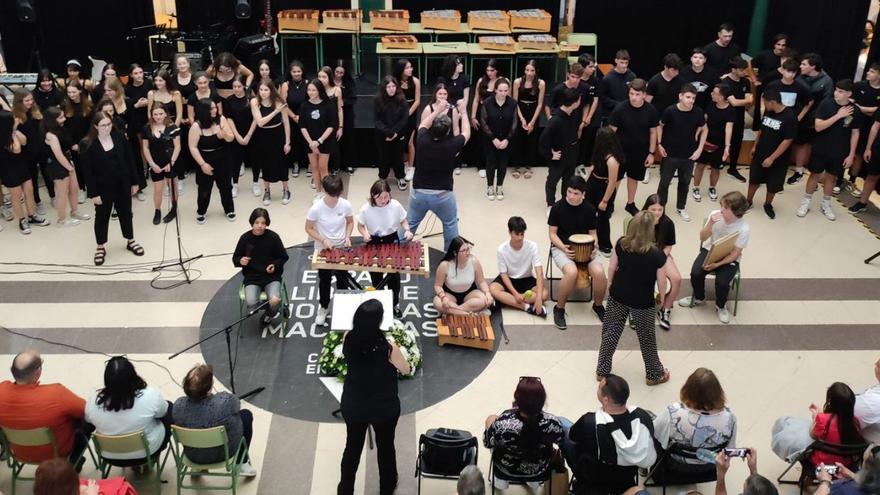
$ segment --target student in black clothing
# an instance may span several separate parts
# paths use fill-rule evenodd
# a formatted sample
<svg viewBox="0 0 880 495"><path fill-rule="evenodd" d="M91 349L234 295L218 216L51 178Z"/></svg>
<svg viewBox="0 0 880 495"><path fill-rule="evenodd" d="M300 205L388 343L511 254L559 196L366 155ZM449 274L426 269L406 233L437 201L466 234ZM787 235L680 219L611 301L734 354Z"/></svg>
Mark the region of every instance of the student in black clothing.
<svg viewBox="0 0 880 495"><path fill-rule="evenodd" d="M880 143L877 139L878 134L880 134L880 112L875 112L873 117L868 139L866 143L866 148L862 156L865 164L865 180L859 201L848 209L853 213L858 213L866 209L870 196L874 191L880 179Z"/></svg>
<svg viewBox="0 0 880 495"><path fill-rule="evenodd" d="M31 92L23 88L18 88L13 91L12 112L18 124L18 129L25 138L22 152L29 166L33 188L34 199L36 203L36 211L41 215L45 215L45 210L40 198L38 176L41 172L48 193L51 199L55 199L55 194L53 181L49 175L44 153L39 129L43 116Z"/></svg>
<svg viewBox="0 0 880 495"><path fill-rule="evenodd" d="M31 233L30 225L43 226L49 226L49 221L36 214L33 196L33 187L31 182L29 165L24 154L25 135L18 128L18 124L12 114L5 110L0 110L0 165L0 180L10 193L11 209L20 231L24 236Z"/></svg>
<svg viewBox="0 0 880 495"><path fill-rule="evenodd" d="M407 186L403 162L404 134L408 119L408 108L393 76L386 76L374 100L374 123L376 144L379 152L379 178L383 180L387 179L389 172L393 169L400 191L406 190Z"/></svg>
<svg viewBox="0 0 880 495"><path fill-rule="evenodd" d="M829 75L822 70L822 59L820 55L815 53L805 53L802 58L799 65L799 72L797 80L802 83L808 88L810 100L807 111L801 119L800 125L792 147L793 160L796 166L795 171L787 180L788 185L799 182L803 177L811 156L812 148L812 143L816 134L815 125L815 113L818 106L824 99L833 97L834 89L834 82ZM835 186L834 194L840 193L840 188Z"/></svg>
<svg viewBox="0 0 880 495"><path fill-rule="evenodd" d="M480 106L485 100L494 95L495 90L495 86L501 76L498 66L498 63L494 58L487 61L484 75L477 80L474 98L471 103L471 127L475 131L480 130ZM470 149L470 159L469 163L476 164L480 178L486 178L485 159L486 161L485 148L478 140Z"/></svg>
<svg viewBox="0 0 880 495"><path fill-rule="evenodd" d="M722 84L716 84L711 92L711 104L705 108L707 131L707 136L703 151L697 162L694 174L692 194L695 201L700 202L702 198L700 185L706 166L710 166L710 182L708 190L708 196L711 201L716 201L718 197L716 187L725 162L729 161L736 112L728 100L731 94L729 86Z"/></svg>
<svg viewBox="0 0 880 495"><path fill-rule="evenodd" d="M745 116L746 108L753 105L753 98L751 82L746 78L747 62L740 57L734 57L729 63L729 72L721 77L721 82L730 88L731 93L727 99L735 111L735 118L733 127L727 174L731 178L744 183L747 179L739 173L737 166L742 146L745 124Z"/></svg>
<svg viewBox="0 0 880 495"><path fill-rule="evenodd" d="M183 136L188 136L190 127L193 122L193 116L189 109L189 99L196 89L195 82L196 78L192 71L188 58L183 54L178 54L175 58L175 68L169 88L176 88L180 95L183 106L183 112L181 116L181 131ZM179 160L178 189L178 196L183 195L185 188L185 177L187 173L195 168L195 163L189 152L189 146L183 146Z"/></svg>
<svg viewBox="0 0 880 495"><path fill-rule="evenodd" d="M149 169L150 176L153 183L153 197L154 209L153 224L157 225L162 221L161 210L163 191L167 187L173 194L169 211L164 220L168 223L176 217L177 202L174 180L176 176L175 163L179 156L181 147L180 130L170 120L163 104L156 101L150 113L150 122L142 126L140 134L140 144L139 148Z"/></svg>
<svg viewBox="0 0 880 495"><path fill-rule="evenodd" d="M741 54L740 47L732 41L734 33L734 27L728 23L724 23L720 25L717 39L703 47L706 53L708 66L713 68L718 73L724 72L727 68L730 59Z"/></svg>
<svg viewBox="0 0 880 495"><path fill-rule="evenodd" d="M864 162L863 157L876 111L880 105L880 63L875 62L870 65L865 73L865 80L854 83L853 97L854 103L862 115L862 127L860 128L859 141L854 162L849 172L849 186L853 195L859 197L861 193L855 184L855 179L860 176Z"/></svg>
<svg viewBox="0 0 880 495"><path fill-rule="evenodd" d="M690 60L690 64L682 69L679 74L682 84L690 84L694 86L698 93L695 105L702 109L706 109L710 103L710 95L715 84L717 83L720 76L714 69L706 65L706 57L705 50L701 47L697 47L692 50Z"/></svg>
<svg viewBox="0 0 880 495"><path fill-rule="evenodd" d="M78 183L80 188L78 202L84 203L86 198L85 192L86 180L81 161L75 158L79 151L79 142L88 135L94 108L91 101L81 82L77 81L68 82L65 91L65 97L61 107L66 118L65 127L70 135L72 144L71 149L74 156L74 165Z"/></svg>
<svg viewBox="0 0 880 495"><path fill-rule="evenodd" d="M782 97L776 89L766 88L763 93L762 98L763 113L760 134L757 135L750 170L747 200L750 208L755 194L760 184L766 184L767 192L763 211L772 219L776 218L772 204L772 200L777 192L782 191L787 165L783 159L797 132L797 119L793 109L782 103Z"/></svg>
<svg viewBox="0 0 880 495"><path fill-rule="evenodd" d="M351 331L344 336L343 351L348 367L343 388L341 402L342 414L346 424L346 442L341 463L341 479L336 492L341 495L354 494L354 485L367 428L371 425L375 433L379 473L380 495L391 495L395 490L398 479L394 441L396 425L400 414L400 402L398 396L397 374L410 375L410 366L395 343L389 343L380 327L385 312L379 300L367 300L355 310Z"/></svg>
<svg viewBox="0 0 880 495"><path fill-rule="evenodd" d="M464 73L464 65L463 60L459 55L450 54L443 61L437 82L445 85L449 94L449 100L453 105L457 105L459 100L464 99L467 103L470 93L470 81L468 75Z"/></svg>
<svg viewBox="0 0 880 495"><path fill-rule="evenodd" d="M537 65L534 60L529 60L524 67L522 76L514 80L512 97L517 102L517 118L519 123L517 131L517 138L514 143L515 150L513 158L517 167L512 173L512 178L517 179L522 175L527 179L532 177L533 173L531 167L538 163L537 145L539 133L537 127L544 101L546 90L546 82L538 76ZM523 171L518 167L523 166Z"/></svg>
<svg viewBox="0 0 880 495"><path fill-rule="evenodd" d="M678 104L667 108L663 114L658 131L658 149L663 159L661 166L661 177L657 192L661 198L661 202L666 205L669 186L677 171L678 180L676 208L678 213L684 221L689 222L691 218L685 209L688 195L688 189L695 162L702 154L706 140L707 128L703 110L693 107L697 92L693 86L685 85L680 92Z"/></svg>
<svg viewBox="0 0 880 495"><path fill-rule="evenodd" d="M810 176L806 183L804 196L796 216L803 217L809 212L811 200L820 182L823 184L823 197L821 209L826 218L833 221L837 218L831 206L832 190L838 178L843 176L844 170L851 167L855 158L862 118L861 113L851 101L853 90L853 82L847 78L836 82L833 97L826 99L820 103L814 115L816 136L813 141L811 160L809 166Z"/></svg>
<svg viewBox="0 0 880 495"><path fill-rule="evenodd" d="M592 205L597 212L597 220L598 248L603 256L611 256L610 219L613 214L619 175L619 171L622 170L624 157L617 134L610 127L604 127L597 132L595 147L591 163L593 167L587 182L586 200Z"/></svg>
<svg viewBox="0 0 880 495"><path fill-rule="evenodd" d="M38 75L37 85L31 92L37 105L43 113L50 107L59 107L63 99L63 95L57 86L54 78L51 72L47 69L41 69Z"/></svg>
<svg viewBox="0 0 880 495"><path fill-rule="evenodd" d="M548 101L544 108L544 113L548 120L552 118L552 111L560 107L562 103L566 89L574 89L580 100L578 107L582 112L584 101L582 90L580 86L581 77L583 73L583 67L578 63L569 65L566 79L553 87L548 96Z"/></svg>
<svg viewBox="0 0 880 495"><path fill-rule="evenodd" d="M218 115L223 115L222 108L222 99L214 88L206 72L200 72L195 74L192 78L195 88L186 99L187 112L190 123L194 123L196 119L196 107L200 99L208 99L217 105Z"/></svg>
<svg viewBox="0 0 880 495"><path fill-rule="evenodd" d="M212 187L216 184L227 220L231 222L236 218L234 204L231 194L231 166L228 160L227 143L234 141L234 135L226 118L219 114L219 104L207 98L198 100L195 115L195 119L189 131L188 144L191 155L198 166L196 180L198 188L196 220L198 224L204 224L210 202Z"/></svg>
<svg viewBox="0 0 880 495"><path fill-rule="evenodd" d="M292 174L293 178L299 177L300 167L308 167L308 160L307 151L309 147L303 138L300 125L300 108L303 102L307 99L306 88L308 82L305 76L304 65L299 60L295 60L290 63L280 90L281 97L288 104L285 108L285 114L289 117L291 122L293 166Z"/></svg>
<svg viewBox="0 0 880 495"><path fill-rule="evenodd" d="M482 102L480 110L480 128L484 136L484 141L486 161L487 198L491 201L496 199L500 201L504 199L503 185L508 166L511 160L511 144L516 133L517 125L517 103L509 96L510 88L510 81L503 77L496 80L494 95L488 97Z"/></svg>
<svg viewBox="0 0 880 495"><path fill-rule="evenodd" d="M335 85L341 88L342 99L343 103L343 123L344 131L340 141L340 160L346 171L350 174L354 173L354 165L357 155L355 144L355 116L354 109L357 98L357 94L355 82L348 69L346 62L342 59L338 59L333 68L333 77Z"/></svg>
<svg viewBox="0 0 880 495"><path fill-rule="evenodd" d="M262 167L255 167L255 163L260 162L256 158L255 149L250 146L251 140L256 132L257 124L253 117L250 101L249 93L246 86L246 78L242 75L237 75L232 82L232 93L224 102L228 118L231 124L230 129L234 135L234 140L230 146L230 164L233 183L232 190L232 197L236 198L238 194L238 187L239 177L244 174L245 167L258 170ZM293 141L296 136L291 128L290 137Z"/></svg>
<svg viewBox="0 0 880 495"><path fill-rule="evenodd" d="M130 66L128 83L124 87L124 93L131 106L129 110L129 121L130 131L128 135L133 151L133 156L139 171L145 169L141 153L135 151L140 149L139 132L148 121L147 95L152 88L152 84L149 79L145 78L144 69L136 63ZM146 174L142 173L138 184L139 188L137 195L138 200L144 201L145 197L143 190L147 187Z"/></svg>
<svg viewBox="0 0 880 495"><path fill-rule="evenodd" d="M627 179L627 198L625 210L633 216L639 211L634 203L639 181L643 180L646 176L648 167L652 165L657 142L657 131L659 123L659 115L653 105L647 104L645 100L646 82L641 79L634 79L630 85L628 92L628 100L619 104L610 115L608 119L608 125L618 134L624 155L624 169Z"/></svg>
<svg viewBox="0 0 880 495"><path fill-rule="evenodd" d="M773 36L771 43L772 48L767 50L763 50L754 57L751 62L752 69L756 72L758 79L762 84L768 82L773 79L773 74L780 66L782 56L789 43L788 36L781 33Z"/></svg>
<svg viewBox="0 0 880 495"><path fill-rule="evenodd" d="M284 266L289 257L278 234L268 228L270 221L269 212L263 208L255 208L248 219L252 229L241 235L232 257L233 265L242 269L244 290L248 311L254 310L260 303L260 292L265 291L269 304L263 313L262 322L266 324L278 317L281 303L281 289Z"/></svg>
<svg viewBox="0 0 880 495"><path fill-rule="evenodd" d="M574 114L580 102L577 90L572 88L565 88L559 107L552 111L552 116L541 134L538 144L539 151L548 166L548 174L545 184L545 198L548 208L556 203L555 192L556 186L561 180L561 197L565 197L565 188L569 178L573 176L576 163L578 146L576 129L577 125Z"/></svg>
<svg viewBox="0 0 880 495"><path fill-rule="evenodd" d="M291 201L292 197L289 187L288 173L289 169L287 156L291 150L291 134L290 123L284 113L286 102L281 98L272 82L262 81L256 84L254 96L250 101L250 108L253 120L256 125L250 146L254 161L260 162L260 167L262 171L264 190L262 200L262 205L267 206L271 204L271 184L281 182L282 186L281 203L285 205ZM237 175L239 169L239 163L234 163L232 168Z"/></svg>
<svg viewBox="0 0 880 495"><path fill-rule="evenodd" d="M582 122L580 126L580 153L578 163L586 165L591 157L597 131L602 123L601 114L599 110L599 87L602 75L598 68L592 55L584 53L578 57L578 62L583 68L580 82L582 117Z"/></svg>
<svg viewBox="0 0 880 495"><path fill-rule="evenodd" d="M131 203L131 197L137 189L137 172L127 140L123 134L115 129L111 118L106 113L96 112L89 135L84 142L80 154L88 182L87 191L95 206L95 235L97 247L94 257L94 265L103 265L106 255L106 247L111 212L115 209L123 236L127 241L125 248L137 256L143 256L144 250L134 239Z"/></svg>
<svg viewBox="0 0 880 495"><path fill-rule="evenodd" d="M409 115L407 128L405 130L405 139L407 146L407 167L406 171L408 180L412 180L412 171L415 161L415 138L419 124L418 108L421 104L421 84L419 79L414 73L414 66L408 59L401 59L396 62L394 75L400 89L404 96L405 101L409 105L408 114Z"/></svg>
<svg viewBox="0 0 880 495"><path fill-rule="evenodd" d="M94 84L91 95L92 100L96 102L101 100L105 96L106 83L109 79L117 77L117 71L114 63L107 63L101 70L101 76L98 83Z"/></svg>
<svg viewBox="0 0 880 495"><path fill-rule="evenodd" d="M603 77L599 87L599 97L602 113L602 118L607 119L619 103L626 101L628 94L628 88L636 76L629 68L630 56L627 50L618 50L615 55L613 70Z"/></svg>
<svg viewBox="0 0 880 495"><path fill-rule="evenodd" d="M78 210L78 198L79 186L73 163L72 142L69 134L64 127L66 119L60 108L52 106L46 109L40 124L41 148L44 152L49 176L53 181L55 190L57 194L55 198L55 207L58 217L56 225L60 227L74 226L79 225L81 220L89 220L90 216ZM65 218L68 207L70 211L70 218Z"/></svg>
<svg viewBox="0 0 880 495"><path fill-rule="evenodd" d="M683 83L679 73L683 65L682 61L678 55L674 53L669 53L663 57L663 70L653 76L648 80L645 100L653 105L657 111L658 115L662 115L663 111L668 107L677 103L679 94Z"/></svg>
<svg viewBox="0 0 880 495"><path fill-rule="evenodd" d="M597 378L609 375L612 369L612 359L628 318L631 320L638 337L640 349L645 365L646 381L649 386L664 383L669 380L669 371L664 368L657 353L655 329L655 306L654 285L658 287L660 307L664 307L667 279L665 268L667 257L655 244L655 219L652 213L643 211L636 214L628 224L626 235L618 240L610 260L608 277L609 297L602 329L602 340L599 352L596 372Z"/></svg>
<svg viewBox="0 0 880 495"><path fill-rule="evenodd" d="M251 87L254 82L254 73L240 62L235 56L228 52L222 52L217 55L212 64L206 70L207 76L212 79L213 89L217 92L218 96L224 100L232 95L232 81L239 75L244 76L246 81L246 87Z"/></svg>
<svg viewBox="0 0 880 495"><path fill-rule="evenodd" d="M798 122L798 132L802 139L800 139L805 145L808 132L804 126L808 126L804 119L811 109L814 103L808 87L804 82L796 78L800 71L799 63L794 59L786 59L781 66L781 78L767 84L763 89L765 91L774 90L780 95L781 101L786 107L792 108ZM795 155L795 165L802 170L796 170L787 183L793 184L799 181L803 176L803 171L807 161L802 154L800 158L802 162L797 162L799 156Z"/></svg>
<svg viewBox="0 0 880 495"><path fill-rule="evenodd" d="M335 131L338 126L338 112L335 104L329 101L323 85L317 77L307 84L307 99L300 105L300 113L302 117L299 124L301 132L309 148L309 162L312 173L312 178L317 194L322 192L322 179L329 174L328 167L330 153L336 148L336 142Z"/></svg>

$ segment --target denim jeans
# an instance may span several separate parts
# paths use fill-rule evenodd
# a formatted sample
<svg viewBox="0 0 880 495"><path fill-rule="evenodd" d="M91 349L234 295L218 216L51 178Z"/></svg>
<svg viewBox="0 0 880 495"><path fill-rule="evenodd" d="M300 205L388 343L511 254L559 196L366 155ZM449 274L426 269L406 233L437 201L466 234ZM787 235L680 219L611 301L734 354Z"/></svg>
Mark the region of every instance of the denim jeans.
<svg viewBox="0 0 880 495"><path fill-rule="evenodd" d="M273 281L262 287L259 285L254 284L245 286L245 297L249 312L260 304L260 294L263 290L266 292L268 300L270 300L275 297L281 298L281 281ZM267 316L273 316L277 310L277 307L273 308L271 304L264 309ZM285 302L281 300L278 307Z"/></svg>
<svg viewBox="0 0 880 495"><path fill-rule="evenodd" d="M410 199L408 207L407 220L410 230L414 233L429 210L439 218L443 225L444 251L447 250L452 240L458 236L458 223L456 198L452 191L444 191L437 194L429 194L417 189L411 189Z"/></svg>

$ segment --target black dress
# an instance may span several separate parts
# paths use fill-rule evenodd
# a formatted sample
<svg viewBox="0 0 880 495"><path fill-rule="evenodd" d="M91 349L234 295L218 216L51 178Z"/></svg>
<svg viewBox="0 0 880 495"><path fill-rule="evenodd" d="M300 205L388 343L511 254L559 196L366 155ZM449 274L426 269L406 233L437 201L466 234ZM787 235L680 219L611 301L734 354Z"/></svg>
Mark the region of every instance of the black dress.
<svg viewBox="0 0 880 495"><path fill-rule="evenodd" d="M71 172L61 164L48 144L44 143L44 147L48 172L51 180L62 180L68 178ZM73 161L71 150L72 142L69 133L63 129L55 136L58 138L60 146L62 152L69 161Z"/></svg>
<svg viewBox="0 0 880 495"><path fill-rule="evenodd" d="M0 180L2 180L2 184L10 188L19 186L26 181L31 179L30 175L30 171L27 159L23 151L17 154L13 153L5 147L0 147Z"/></svg>
<svg viewBox="0 0 880 495"><path fill-rule="evenodd" d="M527 134L522 127L521 122L517 122L519 144L516 162L517 166L532 166L538 164L537 144L538 136L537 121L531 134ZM524 79L519 89L518 100L517 102L519 110L526 122L530 122L534 116L538 106L538 97L540 92L539 79L534 79L532 87L526 87Z"/></svg>
<svg viewBox="0 0 880 495"><path fill-rule="evenodd" d="M412 79L408 82L401 81L400 88L403 93L405 101L407 105L407 111L409 111L415 101L416 88L413 80ZM405 133L406 141L407 143L414 132L415 132L419 125L419 112L415 112L409 116Z"/></svg>
<svg viewBox="0 0 880 495"><path fill-rule="evenodd" d="M355 146L355 112L354 108L357 100L356 87L353 80L345 83L341 86L343 102L343 126L344 132L340 143L341 157L340 161L347 167L352 167L356 161L357 153Z"/></svg>
<svg viewBox="0 0 880 495"><path fill-rule="evenodd" d="M308 145L302 136L300 124L291 119L290 123L291 127L291 143L292 149L291 154L293 161L303 166L308 165ZM289 80L286 101L288 107L295 115L300 116L302 103L308 99L306 91L307 82L304 78L299 81Z"/></svg>
<svg viewBox="0 0 880 495"><path fill-rule="evenodd" d="M185 85L181 84L176 74L174 77L176 86L181 96L183 105L182 110L183 114L182 119L186 121L189 117L186 105L189 98L195 91L195 76L191 76L189 83ZM177 164L178 173L177 178L184 179L186 172L192 170L195 165L188 146L184 145L181 149ZM182 141L186 143L186 136L188 136L191 123L181 124L181 131ZM174 112L176 115L176 107Z"/></svg>
<svg viewBox="0 0 880 495"><path fill-rule="evenodd" d="M233 94L224 101L224 110L230 122L235 128L239 135L243 137L247 134L253 122L253 117L250 105L250 101L247 96L237 97ZM251 153L247 151L255 148L248 146L244 146L235 141L229 143L231 170L234 183L238 183L238 177L237 168L243 163L248 167L257 162L251 159ZM255 168L256 174L255 182L259 177L259 168Z"/></svg>
<svg viewBox="0 0 880 495"><path fill-rule="evenodd" d="M254 133L250 146L254 154L254 162L259 163L262 170L264 182L271 183L288 180L288 166L283 150L285 139L284 127L282 122L283 114L279 112L267 122L264 127L257 126ZM261 117L266 117L274 111L274 107L266 107L262 103L258 103Z"/></svg>
<svg viewBox="0 0 880 495"><path fill-rule="evenodd" d="M301 107L301 118L300 122L305 128L312 141L316 141L321 137L328 127L334 129L318 148L321 154L329 154L335 149L337 144L335 134L336 129L338 126L338 112L336 103L326 100L316 104L306 100Z"/></svg>
<svg viewBox="0 0 880 495"><path fill-rule="evenodd" d="M173 124L168 126L157 136L153 132L149 123L142 127L140 134L140 139L147 141L149 149L153 162L161 168L163 168L170 163L173 153L174 146L172 133L177 128ZM172 168L171 172L165 172L155 173L152 167L148 167L152 182L160 182L166 178L172 178L176 176L176 171Z"/></svg>

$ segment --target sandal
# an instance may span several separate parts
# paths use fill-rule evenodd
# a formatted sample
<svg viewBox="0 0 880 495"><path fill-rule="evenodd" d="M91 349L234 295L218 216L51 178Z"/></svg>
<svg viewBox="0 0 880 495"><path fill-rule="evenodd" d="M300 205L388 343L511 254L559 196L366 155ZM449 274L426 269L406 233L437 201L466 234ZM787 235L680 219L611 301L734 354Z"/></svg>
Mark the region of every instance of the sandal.
<svg viewBox="0 0 880 495"><path fill-rule="evenodd" d="M94 257L94 263L97 267L103 265L105 261L106 251L105 247L97 247Z"/></svg>
<svg viewBox="0 0 880 495"><path fill-rule="evenodd" d="M520 178L521 173L520 168L515 168L512 172L511 174L512 178L516 179Z"/></svg>
<svg viewBox="0 0 880 495"><path fill-rule="evenodd" d="M524 174L523 172L523 176L525 179L529 179L533 176L533 172L531 168L531 167L527 167L525 170Z"/></svg>
<svg viewBox="0 0 880 495"><path fill-rule="evenodd" d="M662 377L655 379L646 379L646 384L649 386L655 386L664 383L668 382L670 378L670 373L668 369L664 368Z"/></svg>
<svg viewBox="0 0 880 495"><path fill-rule="evenodd" d="M133 240L129 240L127 244L126 249L128 250L137 256L144 256L144 249L137 243Z"/></svg>

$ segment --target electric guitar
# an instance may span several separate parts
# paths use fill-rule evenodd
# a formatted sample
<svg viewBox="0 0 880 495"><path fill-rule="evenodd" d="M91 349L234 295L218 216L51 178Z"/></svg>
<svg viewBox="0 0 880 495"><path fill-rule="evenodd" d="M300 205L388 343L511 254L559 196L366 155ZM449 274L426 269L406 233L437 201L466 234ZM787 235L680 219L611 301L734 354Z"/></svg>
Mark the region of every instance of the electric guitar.
<svg viewBox="0 0 880 495"><path fill-rule="evenodd" d="M266 35L272 38L275 54L279 53L280 49L277 38L277 32L275 25L272 11L271 0L264 0L264 18L260 21L261 27Z"/></svg>

